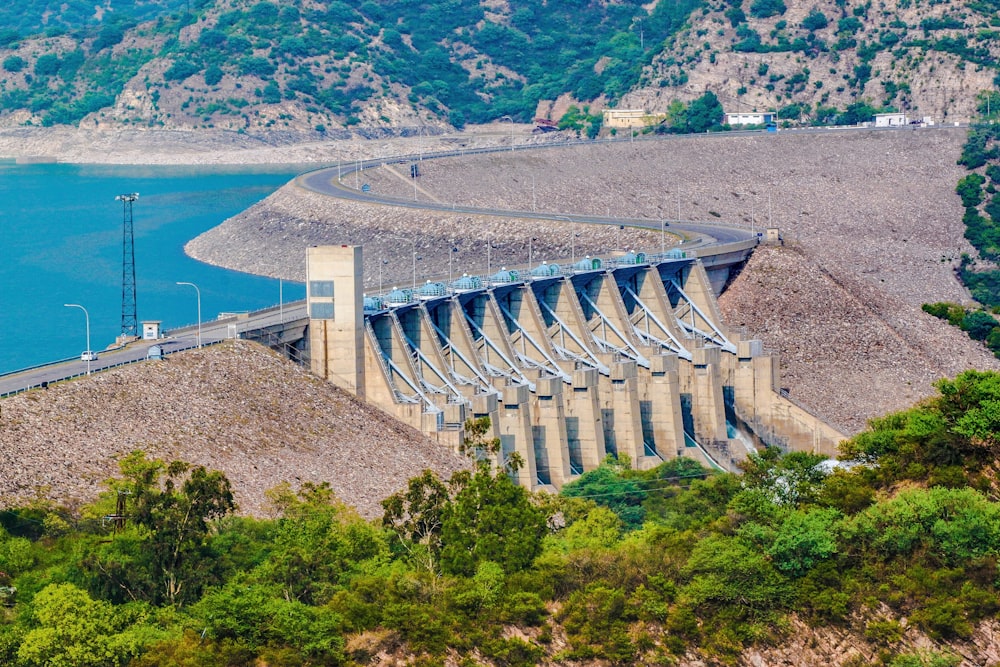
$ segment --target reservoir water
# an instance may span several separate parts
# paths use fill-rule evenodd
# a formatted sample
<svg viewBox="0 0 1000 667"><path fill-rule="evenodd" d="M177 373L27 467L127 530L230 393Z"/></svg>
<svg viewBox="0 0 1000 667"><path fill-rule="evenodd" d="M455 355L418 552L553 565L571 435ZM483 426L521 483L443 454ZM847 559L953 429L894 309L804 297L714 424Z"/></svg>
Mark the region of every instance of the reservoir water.
<svg viewBox="0 0 1000 667"><path fill-rule="evenodd" d="M252 169L236 168L63 165L17 165L0 163L0 373L81 354L86 342L85 317L81 309L64 307L66 303L80 304L89 311L92 348L99 351L112 343L122 328L123 205L115 195L138 192L133 212L138 320L161 320L165 329L196 323L197 301L193 288L175 284L179 281L194 282L201 291L203 320L211 319L221 312L239 312L278 304L279 282L210 266L185 256L183 246L189 240L269 195L301 170L286 165ZM304 298L304 286L285 282L282 289L285 301Z"/></svg>

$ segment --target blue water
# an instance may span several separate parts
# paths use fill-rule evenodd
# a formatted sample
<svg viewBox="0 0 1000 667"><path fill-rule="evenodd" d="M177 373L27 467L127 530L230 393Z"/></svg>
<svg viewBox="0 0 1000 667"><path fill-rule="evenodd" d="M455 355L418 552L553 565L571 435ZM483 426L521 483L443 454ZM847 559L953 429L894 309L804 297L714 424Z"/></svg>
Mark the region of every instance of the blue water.
<svg viewBox="0 0 1000 667"><path fill-rule="evenodd" d="M162 167L0 164L0 373L80 354L86 344L85 317L81 309L64 307L65 303L81 304L90 312L91 346L97 351L112 343L121 330L123 205L114 199L117 194L139 192L133 209L138 320L162 320L166 329L197 321L197 299L192 287L175 285L179 281L195 282L201 290L202 316L206 321L220 312L246 311L279 303L279 282L210 266L183 255L184 243L269 195L298 172L293 166L270 166L267 171L230 168ZM304 298L304 286L284 282L284 301Z"/></svg>

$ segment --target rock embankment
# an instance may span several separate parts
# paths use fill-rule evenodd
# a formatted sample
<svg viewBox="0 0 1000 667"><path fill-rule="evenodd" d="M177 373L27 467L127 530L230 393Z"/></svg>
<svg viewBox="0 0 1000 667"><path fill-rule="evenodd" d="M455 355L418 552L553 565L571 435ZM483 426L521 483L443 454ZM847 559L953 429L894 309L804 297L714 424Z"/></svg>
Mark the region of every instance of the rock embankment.
<svg viewBox="0 0 1000 667"><path fill-rule="evenodd" d="M954 128L888 131L860 130L688 137L653 142L603 143L520 152L471 155L421 162L416 186L401 169L380 168L358 176L376 192L438 203L658 221L675 219L720 221L747 227L777 226L794 254L764 254L733 282L733 293L721 301L728 322L744 326L783 356L784 385L805 404L851 432L863 428L866 420L934 393L932 380L967 368L996 369L1000 365L988 351L920 311L921 304L941 300L968 302L968 294L953 276L959 253L971 249L962 237L962 209L953 187L965 171L955 164L966 131ZM289 187L192 242L187 250L200 259L239 270L302 279L305 246L321 243L364 243L367 286L376 290L381 266L383 287L411 283L415 249L418 281L448 275L450 248L454 273L486 271L486 244L492 242L491 267L528 261L528 238L536 260L602 253L626 248L659 249L659 233L612 227L434 213L327 199Z"/></svg>
<svg viewBox="0 0 1000 667"><path fill-rule="evenodd" d="M513 216L488 216L424 211L343 200L308 191L294 184L286 185L269 198L186 244L185 252L199 260L243 271L300 281L305 281L305 248L314 245L362 244L366 289L373 291L423 284L426 280L447 280L450 275L495 273L502 267L522 267L547 261L565 264L588 255L605 254L628 242L630 247L660 247L660 235L656 232L629 229L622 233L617 226L597 226L561 221L539 221ZM668 234L667 243L672 246L678 239Z"/></svg>
<svg viewBox="0 0 1000 667"><path fill-rule="evenodd" d="M741 273L719 300L727 323L742 326L770 345L780 345L782 385L790 390L790 396L849 433L862 429L869 418L909 406L928 395L934 381L943 377L951 377L968 368L999 368L995 359L985 353L983 346L955 327L942 326L942 322L890 294L882 293L855 279L836 276L816 263L801 247L759 247Z"/></svg>
<svg viewBox="0 0 1000 667"><path fill-rule="evenodd" d="M92 500L102 489L101 482L117 473L117 459L138 448L157 458L186 461L222 471L230 478L241 513L259 515L266 512L264 492L285 480L297 488L302 482L329 482L337 496L369 519L381 515L380 499L404 487L408 479L428 467L446 477L466 464L465 459L367 404L361 402L258 345L240 340L218 346L175 354L164 361L133 365L2 400L0 419L0 498L3 504L15 504L35 496L40 487L55 500L74 505Z"/></svg>

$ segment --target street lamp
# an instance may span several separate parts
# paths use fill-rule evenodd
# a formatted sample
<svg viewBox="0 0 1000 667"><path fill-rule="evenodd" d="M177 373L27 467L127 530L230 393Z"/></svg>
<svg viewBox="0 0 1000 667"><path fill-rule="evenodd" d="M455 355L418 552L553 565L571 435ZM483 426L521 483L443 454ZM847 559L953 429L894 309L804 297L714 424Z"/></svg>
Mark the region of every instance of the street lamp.
<svg viewBox="0 0 1000 667"><path fill-rule="evenodd" d="M571 263L575 263L575 246L576 240L579 236L578 232L571 235ZM573 220L566 216L557 216L557 219L565 221L568 223L572 224Z"/></svg>
<svg viewBox="0 0 1000 667"><path fill-rule="evenodd" d="M529 237L529 258L528 269L530 274L533 267L533 241L538 240L537 238L533 237Z"/></svg>
<svg viewBox="0 0 1000 667"><path fill-rule="evenodd" d="M201 321L201 306L200 289L193 282L177 282L176 285L185 285L193 287L195 289L197 298L197 341L199 350L202 346Z"/></svg>
<svg viewBox="0 0 1000 667"><path fill-rule="evenodd" d="M78 304L64 304L65 307L71 307L80 308L85 313L86 339L86 350L83 356L84 356L87 362L87 374L91 375L91 362L93 355L91 348L89 318L89 314L86 308Z"/></svg>
<svg viewBox="0 0 1000 667"><path fill-rule="evenodd" d="M458 252L458 248L453 246L452 246L449 252L449 276L448 291L450 292L453 279L453 257L456 252Z"/></svg>
<svg viewBox="0 0 1000 667"><path fill-rule="evenodd" d="M491 261L492 239L492 231L490 230L487 235L487 277L492 276L491 269Z"/></svg>
<svg viewBox="0 0 1000 667"><path fill-rule="evenodd" d="M379 265L379 276L378 280L379 290L379 295L383 295L383 282L382 278L383 272L383 267L388 264L388 260L382 258Z"/></svg>
<svg viewBox="0 0 1000 667"><path fill-rule="evenodd" d="M511 125L511 135L510 133L511 141L511 151L514 152L514 122L511 116L505 115L500 118L500 122L504 120L510 121Z"/></svg>

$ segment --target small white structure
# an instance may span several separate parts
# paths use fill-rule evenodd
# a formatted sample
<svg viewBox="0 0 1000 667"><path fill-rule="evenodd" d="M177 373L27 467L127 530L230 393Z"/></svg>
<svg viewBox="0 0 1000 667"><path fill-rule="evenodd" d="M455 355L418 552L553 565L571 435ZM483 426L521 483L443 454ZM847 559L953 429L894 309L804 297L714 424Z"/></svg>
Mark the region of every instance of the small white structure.
<svg viewBox="0 0 1000 667"><path fill-rule="evenodd" d="M756 125L764 125L775 122L777 115L773 112L758 112L738 112L725 114L725 123L731 126Z"/></svg>
<svg viewBox="0 0 1000 667"><path fill-rule="evenodd" d="M162 336L161 327L162 321L142 321L142 338L145 340L159 340Z"/></svg>
<svg viewBox="0 0 1000 667"><path fill-rule="evenodd" d="M904 113L892 112L894 113L887 113L875 114L875 127L896 127L908 125L908 119Z"/></svg>

